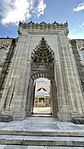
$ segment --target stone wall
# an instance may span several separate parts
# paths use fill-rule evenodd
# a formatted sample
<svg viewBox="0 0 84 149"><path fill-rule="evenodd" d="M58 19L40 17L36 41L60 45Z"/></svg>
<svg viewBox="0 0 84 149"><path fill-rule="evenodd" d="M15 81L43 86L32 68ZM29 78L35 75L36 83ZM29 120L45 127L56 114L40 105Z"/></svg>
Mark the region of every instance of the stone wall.
<svg viewBox="0 0 84 149"><path fill-rule="evenodd" d="M84 47L84 39L75 39L76 43L76 46L78 50L82 47Z"/></svg>
<svg viewBox="0 0 84 149"><path fill-rule="evenodd" d="M74 40L70 40L71 46L72 44L73 53L75 57L76 63L78 70L81 83L81 87L83 94L84 97L84 64L83 66L84 60L84 56L82 60L83 62L82 64L81 62L81 58L80 51L81 53L81 48L84 47L84 39L72 39Z"/></svg>
<svg viewBox="0 0 84 149"><path fill-rule="evenodd" d="M0 98L1 98L4 87L6 80L7 76L11 61L13 56L15 43L17 41L15 39L7 38L1 38L0 41Z"/></svg>
<svg viewBox="0 0 84 149"><path fill-rule="evenodd" d="M7 38L3 39L5 38L1 38L0 41L0 75L2 70L2 69L4 61L5 61L7 54L9 50L10 46L12 42L12 39Z"/></svg>
<svg viewBox="0 0 84 149"><path fill-rule="evenodd" d="M78 70L79 66L78 67L79 63L77 60L77 48L76 41L72 40L70 44L67 37L68 33L68 25L67 23L63 24L59 24L55 22L51 24L42 23L38 24L35 24L31 22L27 24L20 23L19 26L19 37L15 51L13 55L13 49L14 51L15 44L12 43L9 49L10 52L7 55L11 57L9 58L8 57L6 61L7 67L4 68L7 68L5 72L7 72L10 61L12 56L13 56L6 80L2 97L0 104L0 112L7 115L8 114L12 115L15 120L19 120L23 119L27 116L31 116L31 108L33 93L33 85L34 81L32 78L31 64L32 62L31 53L32 55L33 50L35 50L41 40L44 38L48 45L52 50L54 54L54 57L53 78L51 78L52 101L53 116L57 116L59 120L67 121L72 119L72 118L77 116L79 117L83 117L84 115L84 104L81 85L80 76L79 74L80 70ZM52 69L51 71L48 73L52 73Z"/></svg>

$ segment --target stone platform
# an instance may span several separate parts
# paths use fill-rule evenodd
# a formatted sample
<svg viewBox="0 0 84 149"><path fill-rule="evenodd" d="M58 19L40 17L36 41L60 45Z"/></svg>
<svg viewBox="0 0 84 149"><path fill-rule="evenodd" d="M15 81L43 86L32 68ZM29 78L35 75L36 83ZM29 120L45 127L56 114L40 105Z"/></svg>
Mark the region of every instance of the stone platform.
<svg viewBox="0 0 84 149"><path fill-rule="evenodd" d="M62 122L56 119L49 116L45 117L41 116L32 116L28 118L27 118L22 121L12 121L8 123L5 123L1 122L0 125L0 149L59 149L72 149L70 148L77 149L83 149L84 147L84 125L81 125L75 124L71 122Z"/></svg>

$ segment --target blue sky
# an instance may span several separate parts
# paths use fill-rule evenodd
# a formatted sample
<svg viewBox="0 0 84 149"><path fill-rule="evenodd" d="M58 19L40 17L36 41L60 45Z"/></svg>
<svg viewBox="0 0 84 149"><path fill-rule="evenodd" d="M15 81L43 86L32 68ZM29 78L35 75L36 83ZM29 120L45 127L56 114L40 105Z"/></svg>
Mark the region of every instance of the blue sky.
<svg viewBox="0 0 84 149"><path fill-rule="evenodd" d="M14 37L14 38L18 36L17 31L18 27L18 23L19 21L28 22L32 21L35 22L42 22L51 23L55 21L59 23L63 23L67 21L69 26L69 35L68 37L72 39L78 39L76 38L83 39L84 39L84 0L0 0L0 37L5 37L9 36L10 37Z"/></svg>

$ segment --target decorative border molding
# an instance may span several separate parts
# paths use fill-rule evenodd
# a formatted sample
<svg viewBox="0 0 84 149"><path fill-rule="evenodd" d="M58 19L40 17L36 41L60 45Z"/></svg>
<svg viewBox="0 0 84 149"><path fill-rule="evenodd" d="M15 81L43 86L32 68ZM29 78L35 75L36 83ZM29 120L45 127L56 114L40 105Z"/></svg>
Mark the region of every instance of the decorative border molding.
<svg viewBox="0 0 84 149"><path fill-rule="evenodd" d="M68 28L68 24L66 21L63 25L62 23L60 24L56 22L49 24L51 23L40 22L42 23L33 23L32 21L28 23L25 23L19 22L19 27L18 32L19 36L22 32L21 29L28 29L29 34L33 29L33 32L35 32L39 30L42 32L44 31L46 33L52 31L56 32L57 31L63 31L61 30L65 31L65 33L67 36L69 31Z"/></svg>

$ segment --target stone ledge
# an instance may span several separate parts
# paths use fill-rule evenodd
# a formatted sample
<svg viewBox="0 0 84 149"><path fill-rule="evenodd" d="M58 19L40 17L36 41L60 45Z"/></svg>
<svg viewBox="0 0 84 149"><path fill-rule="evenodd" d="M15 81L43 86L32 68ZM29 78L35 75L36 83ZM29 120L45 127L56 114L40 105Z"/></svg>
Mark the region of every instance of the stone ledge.
<svg viewBox="0 0 84 149"><path fill-rule="evenodd" d="M72 122L76 124L84 124L84 117L74 117L76 118L72 118Z"/></svg>
<svg viewBox="0 0 84 149"><path fill-rule="evenodd" d="M84 147L84 137L53 137L39 136L41 137L37 136L20 136L16 135L18 136L14 135L0 135L0 144L9 145L31 145L35 146L33 145L40 146L46 145L55 146L64 146L69 147L67 146L74 147Z"/></svg>

